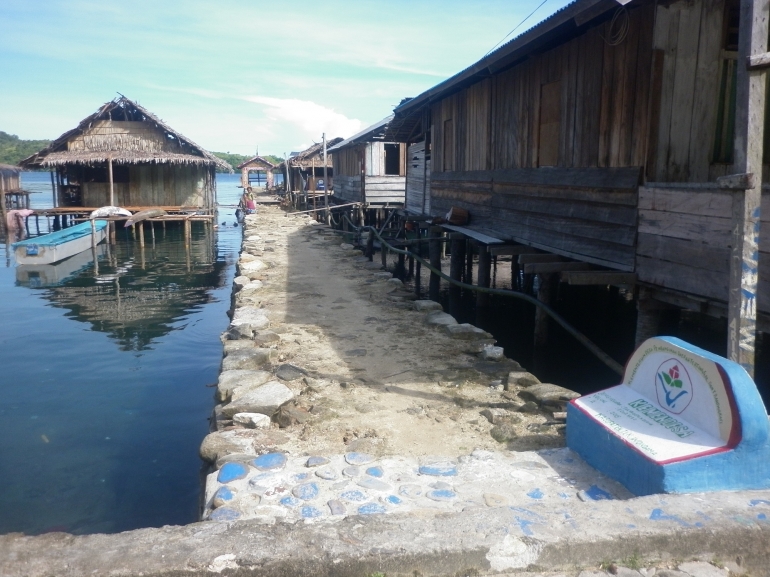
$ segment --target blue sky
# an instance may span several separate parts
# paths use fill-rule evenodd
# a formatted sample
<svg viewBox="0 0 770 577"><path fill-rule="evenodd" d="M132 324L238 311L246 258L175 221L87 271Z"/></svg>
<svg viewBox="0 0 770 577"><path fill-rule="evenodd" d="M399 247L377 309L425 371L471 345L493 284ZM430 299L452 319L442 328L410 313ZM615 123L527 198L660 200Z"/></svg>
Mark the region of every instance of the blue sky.
<svg viewBox="0 0 770 577"><path fill-rule="evenodd" d="M184 135L208 149L243 154L283 154L320 141L322 131L330 138L350 135L390 114L402 97L415 96L478 60L538 6L542 0L408 1L295 1L286 3L251 0L36 0L1 0L0 5L0 129L26 139L55 138L120 93L139 102ZM568 0L548 0L512 37L517 35L567 4Z"/></svg>

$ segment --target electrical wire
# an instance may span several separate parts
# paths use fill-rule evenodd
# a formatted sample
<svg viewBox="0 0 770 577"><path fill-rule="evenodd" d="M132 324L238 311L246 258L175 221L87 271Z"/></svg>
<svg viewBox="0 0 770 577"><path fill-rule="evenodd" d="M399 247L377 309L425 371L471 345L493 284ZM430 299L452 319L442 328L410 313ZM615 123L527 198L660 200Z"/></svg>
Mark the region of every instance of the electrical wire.
<svg viewBox="0 0 770 577"><path fill-rule="evenodd" d="M630 20L627 9L623 6L619 6L613 15L608 28L608 38L601 37L605 43L611 46L616 46L622 43L627 37L630 26ZM617 24L617 30L615 30Z"/></svg>
<svg viewBox="0 0 770 577"><path fill-rule="evenodd" d="M485 57L488 55L498 47L532 16L536 12L549 0L543 0L535 9L518 24L502 39L489 50L484 56Z"/></svg>

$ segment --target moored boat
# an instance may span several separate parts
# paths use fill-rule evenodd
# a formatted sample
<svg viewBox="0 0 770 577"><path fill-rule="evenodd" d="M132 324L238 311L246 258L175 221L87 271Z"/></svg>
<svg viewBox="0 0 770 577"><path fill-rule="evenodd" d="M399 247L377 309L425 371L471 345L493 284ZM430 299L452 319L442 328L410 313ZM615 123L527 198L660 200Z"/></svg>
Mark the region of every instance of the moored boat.
<svg viewBox="0 0 770 577"><path fill-rule="evenodd" d="M92 229L90 220L49 234L20 241L12 244L17 264L48 264L60 261L90 248L92 244ZM97 219L94 223L95 244L105 239L107 230L107 221Z"/></svg>

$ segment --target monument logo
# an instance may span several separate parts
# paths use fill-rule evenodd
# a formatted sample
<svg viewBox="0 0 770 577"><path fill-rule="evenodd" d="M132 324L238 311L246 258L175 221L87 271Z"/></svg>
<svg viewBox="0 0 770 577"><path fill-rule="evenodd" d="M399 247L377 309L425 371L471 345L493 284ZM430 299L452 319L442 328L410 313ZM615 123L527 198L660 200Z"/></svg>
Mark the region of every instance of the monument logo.
<svg viewBox="0 0 770 577"><path fill-rule="evenodd" d="M693 396L693 389L691 381L687 372L681 361L671 358L662 363L658 369L656 375L656 387L657 399L660 406L675 414L680 414L685 410L692 400Z"/></svg>

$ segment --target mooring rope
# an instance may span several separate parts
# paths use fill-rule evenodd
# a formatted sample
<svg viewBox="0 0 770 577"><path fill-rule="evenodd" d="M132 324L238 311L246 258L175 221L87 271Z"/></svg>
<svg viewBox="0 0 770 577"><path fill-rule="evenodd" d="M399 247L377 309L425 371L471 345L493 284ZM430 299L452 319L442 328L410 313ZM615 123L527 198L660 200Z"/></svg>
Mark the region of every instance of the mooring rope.
<svg viewBox="0 0 770 577"><path fill-rule="evenodd" d="M357 227L346 215L342 216L356 232L367 230L373 233L388 250L414 258L433 273L450 283L463 289L495 295L520 299L537 306L547 314L607 366L622 377L625 368L602 350L587 337L572 326L558 313L548 305L525 293L504 289L482 287L462 282L452 278L441 271L431 266L429 262L409 251L399 249L389 244L374 227L368 226Z"/></svg>

